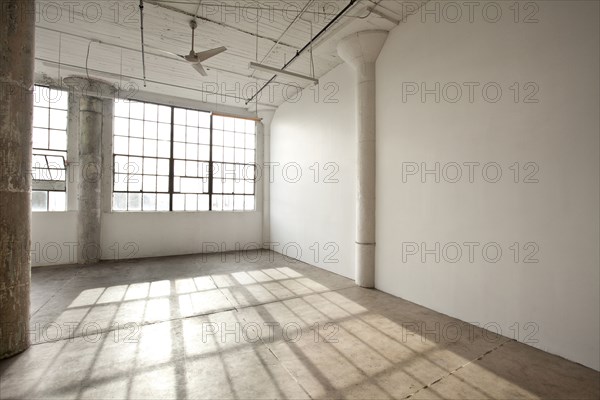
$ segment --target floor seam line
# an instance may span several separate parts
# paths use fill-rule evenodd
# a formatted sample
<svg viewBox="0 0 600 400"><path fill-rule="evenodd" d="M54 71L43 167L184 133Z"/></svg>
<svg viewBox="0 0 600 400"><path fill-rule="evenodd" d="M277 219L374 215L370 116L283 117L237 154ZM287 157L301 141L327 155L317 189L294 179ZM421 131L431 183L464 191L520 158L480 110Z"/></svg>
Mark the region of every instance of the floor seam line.
<svg viewBox="0 0 600 400"><path fill-rule="evenodd" d="M414 392L402 398L404 399L408 399L415 395L421 391L430 387L441 381L454 374L465 367L477 361L482 359L486 356L493 352L494 352L504 346L505 344L516 340L514 339L508 339L493 348L485 352L479 356L459 366L453 370L435 380L428 384L420 388Z"/></svg>
<svg viewBox="0 0 600 400"><path fill-rule="evenodd" d="M30 315L30 319L34 316L52 300L59 293L74 279L78 276L79 276L82 271L78 271L70 278L58 289L56 291L52 296L33 313Z"/></svg>

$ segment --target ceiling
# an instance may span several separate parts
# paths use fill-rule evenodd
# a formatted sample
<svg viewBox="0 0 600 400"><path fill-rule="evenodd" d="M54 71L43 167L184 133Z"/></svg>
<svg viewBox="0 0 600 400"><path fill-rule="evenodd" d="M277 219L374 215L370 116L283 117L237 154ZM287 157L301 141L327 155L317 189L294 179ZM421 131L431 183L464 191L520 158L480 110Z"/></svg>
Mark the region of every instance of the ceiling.
<svg viewBox="0 0 600 400"><path fill-rule="evenodd" d="M315 75L318 79L342 62L336 54L336 44L343 36L365 29L393 29L402 18L402 0L331 0L267 1L259 3L241 0L202 0L145 0L143 13L146 84L144 88L141 43L139 0L62 2L37 0L38 18L36 25L36 72L38 79L55 80L71 75L84 75L105 80L120 86L124 90L137 90L209 103L215 107L239 107L249 110L267 107L275 107L296 96L299 89L312 85L309 81L279 75L250 102L255 92L273 78L274 73L250 70L248 64L253 61L281 69L288 62L286 70L311 76L311 48ZM160 50L185 55L191 50L191 31L189 24L195 14L198 22L195 38L195 52L225 46L228 50L202 63L209 75L203 78L186 62ZM310 46L308 42L327 26L328 27ZM344 8L346 13L335 19Z"/></svg>

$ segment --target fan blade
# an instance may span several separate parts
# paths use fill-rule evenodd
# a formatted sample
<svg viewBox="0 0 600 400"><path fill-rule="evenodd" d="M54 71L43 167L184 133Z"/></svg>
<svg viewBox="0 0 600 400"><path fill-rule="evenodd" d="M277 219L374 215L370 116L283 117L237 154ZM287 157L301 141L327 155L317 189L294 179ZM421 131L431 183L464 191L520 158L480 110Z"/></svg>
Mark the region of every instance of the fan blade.
<svg viewBox="0 0 600 400"><path fill-rule="evenodd" d="M208 75L206 71L204 69L200 63L196 63L191 66L203 76L207 76Z"/></svg>
<svg viewBox="0 0 600 400"><path fill-rule="evenodd" d="M156 51L173 56L179 58L177 59L181 59L185 60L185 56L181 55L168 51L151 46L147 45L146 47L154 51Z"/></svg>
<svg viewBox="0 0 600 400"><path fill-rule="evenodd" d="M226 47L221 47L213 49L204 51L196 53L196 56L198 60L198 62L201 62L206 60L227 50Z"/></svg>

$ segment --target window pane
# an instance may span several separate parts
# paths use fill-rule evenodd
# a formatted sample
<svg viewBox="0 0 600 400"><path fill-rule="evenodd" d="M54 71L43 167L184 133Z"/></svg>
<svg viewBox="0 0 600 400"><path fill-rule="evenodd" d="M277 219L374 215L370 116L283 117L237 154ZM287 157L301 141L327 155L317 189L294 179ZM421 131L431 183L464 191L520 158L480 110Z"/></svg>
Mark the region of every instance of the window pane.
<svg viewBox="0 0 600 400"><path fill-rule="evenodd" d="M255 200L254 196L246 196L245 203L245 210L249 211L253 211L255 208Z"/></svg>
<svg viewBox="0 0 600 400"><path fill-rule="evenodd" d="M144 119L147 121L157 121L158 119L158 106L154 104L146 103L145 106L145 110Z"/></svg>
<svg viewBox="0 0 600 400"><path fill-rule="evenodd" d="M117 99L116 101L115 99L114 111L114 115L117 117L123 117L128 118L129 116L129 102L125 100Z"/></svg>
<svg viewBox="0 0 600 400"><path fill-rule="evenodd" d="M48 207L47 196L48 192L42 191L33 191L32 194L32 211L47 211Z"/></svg>
<svg viewBox="0 0 600 400"><path fill-rule="evenodd" d="M114 193L113 196L113 210L118 211L126 211L127 209L127 194L125 193Z"/></svg>
<svg viewBox="0 0 600 400"><path fill-rule="evenodd" d="M33 128L33 148L42 149L47 149L49 145L49 132L47 129Z"/></svg>
<svg viewBox="0 0 600 400"><path fill-rule="evenodd" d="M224 195L223 198L223 211L233 211L233 196L231 195Z"/></svg>
<svg viewBox="0 0 600 400"><path fill-rule="evenodd" d="M68 117L67 116L67 111L50 109L50 128L55 129L62 130L66 130L67 126Z"/></svg>
<svg viewBox="0 0 600 400"><path fill-rule="evenodd" d="M173 211L184 211L185 209L185 195L181 194L174 194L173 197Z"/></svg>
<svg viewBox="0 0 600 400"><path fill-rule="evenodd" d="M156 194L155 194L145 193L147 194L143 194L143 209L145 210L152 211L156 210Z"/></svg>
<svg viewBox="0 0 600 400"><path fill-rule="evenodd" d="M142 197L140 193L129 193L128 196L128 210L131 211L141 211L141 197Z"/></svg>
<svg viewBox="0 0 600 400"><path fill-rule="evenodd" d="M46 108L34 107L33 114L33 126L35 127L48 128L49 126L49 110Z"/></svg>
<svg viewBox="0 0 600 400"><path fill-rule="evenodd" d="M170 202L168 194L158 194L157 197L157 211L169 211L169 202Z"/></svg>
<svg viewBox="0 0 600 400"><path fill-rule="evenodd" d="M66 211L66 192L50 191L52 192L48 192L49 198L49 211Z"/></svg>
<svg viewBox="0 0 600 400"><path fill-rule="evenodd" d="M209 195L199 195L198 198L198 211L208 211L209 209Z"/></svg>
<svg viewBox="0 0 600 400"><path fill-rule="evenodd" d="M159 110L158 117L159 122L170 124L171 122L171 108L166 106L159 106Z"/></svg>
<svg viewBox="0 0 600 400"><path fill-rule="evenodd" d="M130 118L141 120L144 118L144 104L139 102L131 102L130 105Z"/></svg>

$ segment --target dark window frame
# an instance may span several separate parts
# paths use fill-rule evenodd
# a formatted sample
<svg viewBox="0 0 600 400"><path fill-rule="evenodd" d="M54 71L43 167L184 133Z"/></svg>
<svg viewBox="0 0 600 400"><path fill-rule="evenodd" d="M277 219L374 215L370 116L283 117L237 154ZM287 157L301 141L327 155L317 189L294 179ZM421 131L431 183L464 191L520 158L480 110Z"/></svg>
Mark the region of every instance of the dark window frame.
<svg viewBox="0 0 600 400"><path fill-rule="evenodd" d="M164 157L143 155L144 151L142 147L142 155L136 155L116 153L114 147L115 130L113 125L113 160L111 208L113 212L210 212L214 211L235 212L252 212L256 210L257 143L257 132L256 121L251 118L228 116L191 108L145 101L118 99L114 101L125 101L139 103L144 105L149 104L170 108L170 148L168 180L168 191L158 191L157 185L154 192L145 190L143 186L144 167L140 168L138 173L134 172L133 176L142 179L142 187L141 191L120 190L116 190L116 176L126 174L126 172L116 171L116 157L130 157L139 158L143 160L147 158L162 159L168 159ZM253 158L251 163L244 162L228 161L214 161L214 117L227 118L232 118L236 120L253 121L255 125L253 134L244 132L230 131L232 134L239 133L252 136L254 143L252 147L235 147L235 140L232 146L216 146L219 147L245 151L253 151ZM175 143L182 143L186 145L201 145L201 143L188 142L187 134L184 142L175 139L175 126L182 126L188 129L187 120L183 126L175 121L175 109L209 114L210 122L209 127L198 127L198 129L208 129L209 137L209 160L200 160L198 155L194 160L187 158L187 153L183 158L175 156ZM194 177L176 174L175 167L177 162L190 162L200 164L204 163L208 164L208 176L203 176L199 173ZM246 171L250 169L253 173L250 179L246 176L231 179L219 178L215 169L216 164L238 166ZM114 209L114 193L130 194L141 193L140 209L129 209L129 201L127 201L126 209ZM204 186L208 186L208 191L186 192L181 192L181 178L187 178L207 180ZM230 193L215 192L214 181L219 179L224 180L233 180L234 191ZM241 209L236 209L233 203L231 209L223 210L223 196L239 197L243 197L244 203ZM143 194L156 194L154 209L144 210L143 201ZM169 195L169 209L158 210L158 194ZM196 196L196 208L191 210L186 210L186 195ZM208 196L208 209L199 209L198 204L199 196ZM182 209L175 210L175 199L177 195L183 196L184 205ZM221 196L221 209L214 209L213 204L214 196ZM246 209L246 197L253 197L252 209ZM240 181L243 183L244 191L236 192L235 183ZM246 192L246 182L251 183L251 192ZM176 192L176 179L180 179L179 190ZM137 119L129 115L126 120ZM112 118L124 118L115 114ZM127 138L132 138L129 129ZM147 122L143 115L142 122ZM145 139L143 133L140 138ZM126 153L130 153L129 147ZM224 126L221 131L225 132Z"/></svg>

